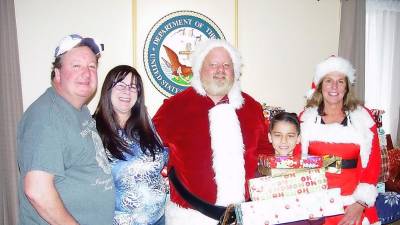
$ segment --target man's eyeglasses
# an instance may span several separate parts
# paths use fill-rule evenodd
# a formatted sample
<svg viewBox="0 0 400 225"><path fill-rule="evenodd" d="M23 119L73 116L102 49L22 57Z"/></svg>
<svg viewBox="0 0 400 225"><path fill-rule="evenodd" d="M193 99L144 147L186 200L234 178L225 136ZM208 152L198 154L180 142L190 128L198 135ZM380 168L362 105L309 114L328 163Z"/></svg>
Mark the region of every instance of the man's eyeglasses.
<svg viewBox="0 0 400 225"><path fill-rule="evenodd" d="M133 84L129 85L121 81L122 82L119 82L114 86L116 90L121 91L129 90L131 92L137 92L137 88L136 85Z"/></svg>

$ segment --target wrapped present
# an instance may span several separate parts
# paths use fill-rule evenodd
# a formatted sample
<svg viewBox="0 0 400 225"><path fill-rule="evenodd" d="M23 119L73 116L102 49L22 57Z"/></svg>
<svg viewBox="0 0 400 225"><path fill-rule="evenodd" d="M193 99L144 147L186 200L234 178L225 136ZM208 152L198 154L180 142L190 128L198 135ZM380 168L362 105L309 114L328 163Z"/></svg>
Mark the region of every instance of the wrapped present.
<svg viewBox="0 0 400 225"><path fill-rule="evenodd" d="M246 202L239 205L235 208L236 212L236 217L239 223L243 225L263 225L270 224L268 225L292 222L302 220L342 214L344 213L343 206L343 202L341 201L340 188L336 188L307 194L308 195L290 196L282 198L259 201Z"/></svg>
<svg viewBox="0 0 400 225"><path fill-rule="evenodd" d="M262 154L258 156L259 164L270 168L288 169L289 168L318 168L322 167L323 163L323 160L321 156L312 156L310 155L306 157L308 158L302 158L294 156L278 156L264 155Z"/></svg>
<svg viewBox="0 0 400 225"><path fill-rule="evenodd" d="M377 188L378 193L385 193L386 192L385 187L385 183L381 182L378 182L376 186Z"/></svg>
<svg viewBox="0 0 400 225"><path fill-rule="evenodd" d="M371 109L371 112L373 116L375 122L377 126L377 128L383 127L382 126L382 116L385 112L384 110L376 109Z"/></svg>
<svg viewBox="0 0 400 225"><path fill-rule="evenodd" d="M389 176L387 181L385 184L387 192L388 191L400 192L400 149L391 149L388 151L389 163Z"/></svg>
<svg viewBox="0 0 400 225"><path fill-rule="evenodd" d="M296 157L292 156L280 156L260 155L258 158L258 171L261 175L268 176L279 176L283 174L287 174L287 171L291 171L290 169L299 169L299 171L303 171L300 169L321 168L326 168L326 172L340 174L341 172L342 158L337 156L332 156L328 155L322 156L312 156L310 155L305 158Z"/></svg>
<svg viewBox="0 0 400 225"><path fill-rule="evenodd" d="M329 173L339 174L341 173L342 165L342 158L337 156L334 156L327 155L323 156L323 167L326 168L326 172Z"/></svg>
<svg viewBox="0 0 400 225"><path fill-rule="evenodd" d="M381 182L385 182L388 180L389 176L388 152L391 148L391 143L387 143L387 136L383 128L382 127L382 115L386 112L383 110L375 109L371 109L371 112L373 116L375 122L377 126L377 131L380 145L381 153L381 172L379 177L379 181Z"/></svg>
<svg viewBox="0 0 400 225"><path fill-rule="evenodd" d="M282 176L274 177L269 176L256 178L249 180L249 187L250 197L253 201L266 200L266 199L279 198L290 196L306 194L323 190L327 190L327 182L324 168L319 168L315 169L309 169L301 171L292 172L288 174Z"/></svg>
<svg viewBox="0 0 400 225"><path fill-rule="evenodd" d="M304 168L290 169L283 169L275 168L271 168L269 172L268 176L275 177L289 175L293 173L299 173L304 172L309 169Z"/></svg>
<svg viewBox="0 0 400 225"><path fill-rule="evenodd" d="M264 105L262 105L264 117L268 119L269 120L270 120L277 114L281 112L284 112L285 110L283 108L274 106L269 106L265 103L262 104Z"/></svg>
<svg viewBox="0 0 400 225"><path fill-rule="evenodd" d="M388 180L389 176L389 160L388 151L386 147L387 146L381 146L380 153L381 151L381 168L379 178L379 182L385 182Z"/></svg>
<svg viewBox="0 0 400 225"><path fill-rule="evenodd" d="M388 146L387 145L386 134L383 128L377 128L377 132L379 140L379 141L381 148Z"/></svg>

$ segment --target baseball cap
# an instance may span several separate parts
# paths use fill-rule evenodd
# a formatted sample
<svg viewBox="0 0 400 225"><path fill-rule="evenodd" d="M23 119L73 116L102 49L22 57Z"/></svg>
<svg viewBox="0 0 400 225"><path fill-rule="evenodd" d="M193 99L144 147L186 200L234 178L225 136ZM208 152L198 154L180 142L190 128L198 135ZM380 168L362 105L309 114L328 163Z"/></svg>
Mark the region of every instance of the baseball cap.
<svg viewBox="0 0 400 225"><path fill-rule="evenodd" d="M84 38L81 36L77 34L71 34L61 39L58 45L55 50L54 57L56 58L68 51L70 50L79 44L89 47L92 50L95 55L99 55L103 50L104 52L104 44L99 43L98 41L93 38L89 38L89 37Z"/></svg>

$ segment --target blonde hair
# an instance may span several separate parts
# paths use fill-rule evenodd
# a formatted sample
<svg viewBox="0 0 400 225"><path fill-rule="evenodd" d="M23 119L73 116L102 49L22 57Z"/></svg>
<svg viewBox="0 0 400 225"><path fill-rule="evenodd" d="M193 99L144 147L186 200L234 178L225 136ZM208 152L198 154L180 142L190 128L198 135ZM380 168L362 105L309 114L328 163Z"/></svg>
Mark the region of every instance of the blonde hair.
<svg viewBox="0 0 400 225"><path fill-rule="evenodd" d="M349 81L348 77L347 76L345 77L346 83L346 91L343 98L343 102L342 111L345 112L350 111L354 111L357 107L357 106L363 104L356 97L354 93L353 88ZM322 84L325 78L324 76L319 82L315 91L309 99L307 100L305 108L317 107L318 109L318 113L321 117L325 115L324 110L324 102L322 92Z"/></svg>

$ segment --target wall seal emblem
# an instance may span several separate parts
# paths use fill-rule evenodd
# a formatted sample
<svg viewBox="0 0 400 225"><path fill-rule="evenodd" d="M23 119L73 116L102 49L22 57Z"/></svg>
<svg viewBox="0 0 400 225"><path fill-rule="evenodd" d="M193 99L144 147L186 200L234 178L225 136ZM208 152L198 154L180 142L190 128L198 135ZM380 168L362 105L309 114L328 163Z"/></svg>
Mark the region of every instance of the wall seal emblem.
<svg viewBox="0 0 400 225"><path fill-rule="evenodd" d="M199 43L208 39L226 39L218 26L210 19L204 15L193 11L177 11L167 15L159 20L151 29L147 36L143 52L143 58L146 72L150 80L157 90L167 97L173 96L189 87L192 76L191 63L191 54Z"/></svg>

